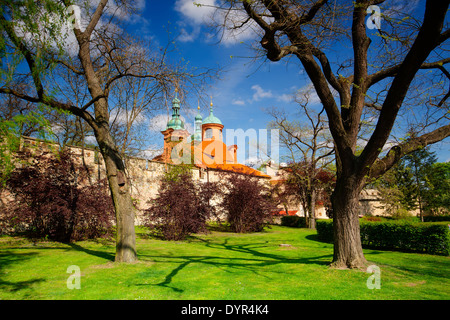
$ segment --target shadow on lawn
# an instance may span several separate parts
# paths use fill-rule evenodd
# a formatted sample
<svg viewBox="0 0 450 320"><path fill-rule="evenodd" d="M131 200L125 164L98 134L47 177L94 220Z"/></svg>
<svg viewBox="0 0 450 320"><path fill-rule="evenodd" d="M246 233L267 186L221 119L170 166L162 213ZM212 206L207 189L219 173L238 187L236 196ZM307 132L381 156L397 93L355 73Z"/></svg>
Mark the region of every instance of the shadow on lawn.
<svg viewBox="0 0 450 320"><path fill-rule="evenodd" d="M7 266L15 263L19 263L26 260L30 259L38 253L13 253L9 251L5 251L0 254L0 275L7 273L3 270L8 267ZM8 291L13 293L24 289L31 288L33 284L38 283L44 281L44 279L40 278L33 279L24 281L18 281L14 282L5 280L0 277L0 291Z"/></svg>
<svg viewBox="0 0 450 320"><path fill-rule="evenodd" d="M115 255L107 252L94 250L85 248L75 243L68 243L67 245L76 250L81 251L94 256L104 259L112 261L116 260L115 259Z"/></svg>
<svg viewBox="0 0 450 320"><path fill-rule="evenodd" d="M267 275L259 273L261 267L270 266L280 264L306 264L329 265L332 254L311 257L293 258L275 254L258 251L257 249L267 247L267 243L236 244L236 245L229 244L226 238L223 243L215 243L200 238L196 239L206 243L206 247L228 251L222 256L161 256L139 255L151 258L155 262L166 262L172 263L179 262L178 266L167 275L162 282L154 284L135 284L138 286L148 285L166 287L180 293L185 290L170 285L175 277L185 268L192 264L198 263L202 264L211 265L222 269L227 273L229 268L244 269L261 276L267 277ZM229 257L229 252L246 254L249 256L237 257Z"/></svg>

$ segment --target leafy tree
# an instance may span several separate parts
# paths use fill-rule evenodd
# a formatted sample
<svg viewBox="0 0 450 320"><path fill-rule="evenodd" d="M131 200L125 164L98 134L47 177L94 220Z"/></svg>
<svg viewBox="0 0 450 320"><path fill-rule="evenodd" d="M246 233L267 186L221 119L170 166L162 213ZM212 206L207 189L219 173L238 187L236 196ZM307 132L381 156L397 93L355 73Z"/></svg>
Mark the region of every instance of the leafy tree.
<svg viewBox="0 0 450 320"><path fill-rule="evenodd" d="M441 215L450 214L450 162L443 163L434 163L427 169L426 177L427 187L422 194L422 197L424 201L424 211L428 211L434 215Z"/></svg>
<svg viewBox="0 0 450 320"><path fill-rule="evenodd" d="M45 237L59 242L70 242L112 235L113 216L113 208L105 181L98 181L90 185L84 168L76 163L68 150L64 150L56 154L50 153L37 154L35 149L33 153L25 152L20 155L23 165L12 172L6 184L6 189L15 199L6 203L2 214L0 223L4 229L14 232L23 232L30 238L41 238Z"/></svg>
<svg viewBox="0 0 450 320"><path fill-rule="evenodd" d="M312 165L309 163L300 162L290 164L285 168L282 169L287 172L287 178L285 184L288 190L294 194L299 199L305 213L308 218L308 227L315 229L315 206L320 201L327 205L335 182L335 174L327 169L321 168L312 169Z"/></svg>
<svg viewBox="0 0 450 320"><path fill-rule="evenodd" d="M422 222L423 220L423 201L424 203L423 195L425 190L429 188L427 181L427 173L429 169L437 160L435 153L429 151L429 147L425 147L416 150L404 156L396 168L398 185L404 196L403 203L408 210L419 209L419 215Z"/></svg>
<svg viewBox="0 0 450 320"><path fill-rule="evenodd" d="M4 113L0 115L0 189L5 186L5 184L10 174L15 168L17 159L16 159L15 154L19 149L21 138L21 134L25 131L36 133L40 138L46 139L52 132L50 123L46 118L45 119L40 111L28 110L28 112L23 112L17 113L12 112L8 114ZM40 108L44 108L42 105Z"/></svg>
<svg viewBox="0 0 450 320"><path fill-rule="evenodd" d="M73 9L74 2L69 0L59 1L46 0L42 1L9 1L1 0L0 5L0 54L2 61L0 72L1 79L0 94L9 94L32 103L42 103L54 109L65 111L81 119L89 125L92 130L105 163L107 179L116 217L117 231L115 260L119 262L132 262L137 260L134 222L135 216L130 190L131 185L126 175L125 164L111 128L111 93L117 82L126 78L139 78L149 82L151 86L165 89L155 91L162 94L168 91L175 81L182 83L184 79L192 79L193 72L187 72L182 68L168 64L165 53L157 54L159 48L141 45L137 39L126 32L123 26L123 15L130 16L136 12L135 2L118 0L82 1L77 2L81 17ZM25 91L13 84L19 80L23 80L32 84L32 90ZM69 95L64 89L74 84L77 92ZM68 80L76 78L76 83ZM61 74L68 74L67 78Z"/></svg>
<svg viewBox="0 0 450 320"><path fill-rule="evenodd" d="M272 216L272 212L277 208L273 199L272 199L269 187L265 185L253 177L247 175L231 174L223 178L221 190L225 190L221 205L221 209L224 213L232 231L239 233L257 232L263 230L264 226L271 222Z"/></svg>
<svg viewBox="0 0 450 320"><path fill-rule="evenodd" d="M419 217L423 221L423 213L440 214L447 212L450 204L449 200L450 186L449 179L450 175L448 163L436 163L437 158L434 152L430 152L429 146L415 151L402 158L400 162L383 175L374 185L380 191L380 195L387 208L387 211L394 216L402 216L407 215L407 212L419 209Z"/></svg>
<svg viewBox="0 0 450 320"><path fill-rule="evenodd" d="M150 206L144 212L145 225L157 231L165 240L182 240L192 233L207 232L207 223L211 218L215 216L215 208L212 204L212 199L217 191L215 183L207 182L204 183L193 180L189 167L177 166L171 168L165 175L162 180L159 192L156 198L150 201Z"/></svg>
<svg viewBox="0 0 450 320"><path fill-rule="evenodd" d="M404 183L402 184L398 182L400 178L401 179L405 180L405 172L399 172L397 169L398 165L397 165L387 172L380 178L375 182L371 185L378 190L381 201L384 206L384 210L390 215L395 218L402 218L408 216L409 214L408 210L412 209L408 207L410 204L409 198L406 197L403 192L410 189L405 188L406 184ZM408 175L407 181L410 183L412 182L412 178ZM412 199L415 205L416 199Z"/></svg>

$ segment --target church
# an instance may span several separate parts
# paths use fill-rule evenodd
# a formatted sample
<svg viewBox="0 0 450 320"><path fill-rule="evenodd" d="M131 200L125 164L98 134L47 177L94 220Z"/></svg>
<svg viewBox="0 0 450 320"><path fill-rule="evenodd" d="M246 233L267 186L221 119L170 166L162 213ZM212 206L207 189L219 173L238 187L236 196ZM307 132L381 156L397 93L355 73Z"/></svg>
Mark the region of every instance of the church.
<svg viewBox="0 0 450 320"><path fill-rule="evenodd" d="M163 153L152 160L173 164L190 164L200 169L229 172L244 174L261 178L272 179L269 175L237 162L237 145L233 145L227 146L223 141L223 130L224 126L221 121L213 113L213 104L211 101L209 114L204 120L200 112L200 107L198 107L198 113L195 117L194 133L192 134L187 131L184 123L180 117L180 101L177 96L176 90L175 97L172 101L172 116L168 121L165 129L161 131L164 141Z"/></svg>

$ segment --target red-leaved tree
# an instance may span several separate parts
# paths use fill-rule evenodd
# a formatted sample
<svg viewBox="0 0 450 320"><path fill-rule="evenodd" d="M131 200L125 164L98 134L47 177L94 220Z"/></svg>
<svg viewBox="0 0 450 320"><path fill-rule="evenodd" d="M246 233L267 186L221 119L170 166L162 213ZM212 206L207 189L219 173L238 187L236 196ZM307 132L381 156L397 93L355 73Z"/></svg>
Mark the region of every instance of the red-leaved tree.
<svg viewBox="0 0 450 320"><path fill-rule="evenodd" d="M236 174L232 175L228 175L222 179L222 188L224 191L221 207L225 214L230 225L231 231L239 233L258 232L262 230L267 224L271 222L272 217L272 213L276 208L275 200L273 201L269 187L256 178L245 175Z"/></svg>
<svg viewBox="0 0 450 320"><path fill-rule="evenodd" d="M20 168L15 169L7 182L6 187L14 199L6 204L6 209L0 217L0 224L5 231L12 232L20 232L31 238L46 238L64 243L107 236L111 235L114 216L113 206L108 191L106 181L100 181L90 184L85 168L75 162L69 151L63 150L57 154L47 153L39 155L32 155L28 153L22 153L20 157L24 165Z"/></svg>
<svg viewBox="0 0 450 320"><path fill-rule="evenodd" d="M171 168L165 175L162 180L159 192L156 198L150 201L150 205L148 209L144 210L144 225L154 230L165 240L182 240L192 233L207 232L207 223L211 218L215 216L215 208L212 204L212 199L217 192L216 185L210 182L193 181L191 170L180 166Z"/></svg>

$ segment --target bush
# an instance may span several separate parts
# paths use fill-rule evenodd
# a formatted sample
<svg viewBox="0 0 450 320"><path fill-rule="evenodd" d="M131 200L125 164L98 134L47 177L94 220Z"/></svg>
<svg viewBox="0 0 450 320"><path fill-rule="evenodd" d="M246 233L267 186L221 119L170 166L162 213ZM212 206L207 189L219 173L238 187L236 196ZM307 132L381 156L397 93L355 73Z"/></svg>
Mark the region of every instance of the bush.
<svg viewBox="0 0 450 320"><path fill-rule="evenodd" d="M299 228L306 228L307 226L305 217L293 216L282 216L281 219L281 225L284 226Z"/></svg>
<svg viewBox="0 0 450 320"><path fill-rule="evenodd" d="M333 226L332 219L326 220L316 220L316 228L319 240L323 241L324 242L333 242Z"/></svg>
<svg viewBox="0 0 450 320"><path fill-rule="evenodd" d="M165 240L182 240L192 233L207 232L207 221L214 215L215 209L209 202L216 192L214 183L203 183L205 184L194 183L191 173L188 168L180 167L173 167L165 176L162 180L160 190L158 195L155 200L150 201L150 207L144 211L144 225L152 229Z"/></svg>
<svg viewBox="0 0 450 320"><path fill-rule="evenodd" d="M361 219L365 221L378 221L378 222L382 221L381 217L373 216L363 216Z"/></svg>
<svg viewBox="0 0 450 320"><path fill-rule="evenodd" d="M421 252L440 255L450 255L450 231L447 224L439 223L413 223L406 221L386 221L384 222L360 222L360 229L362 246L385 249L393 249L406 251ZM320 241L333 242L333 224L331 220L317 222L317 230Z"/></svg>
<svg viewBox="0 0 450 320"><path fill-rule="evenodd" d="M442 216L423 216L424 222L435 222L450 221L450 216L448 215L444 215Z"/></svg>
<svg viewBox="0 0 450 320"><path fill-rule="evenodd" d="M34 155L26 154L22 155L23 160L32 159L33 163L13 171L6 183L7 189L14 197L14 201L9 202L0 219L0 225L11 233L21 233L30 238L46 238L64 243L94 238L111 236L112 223L114 218L112 202L108 193L107 184L104 180L89 186L86 170L73 162L70 151L62 151L56 155L52 154Z"/></svg>
<svg viewBox="0 0 450 320"><path fill-rule="evenodd" d="M256 232L262 231L264 227L272 221L272 216L271 212L275 210L276 207L270 196L269 189L260 183L257 179L250 176L236 174L227 176L223 181L222 188L226 190L221 206L225 214L233 232L241 233Z"/></svg>

